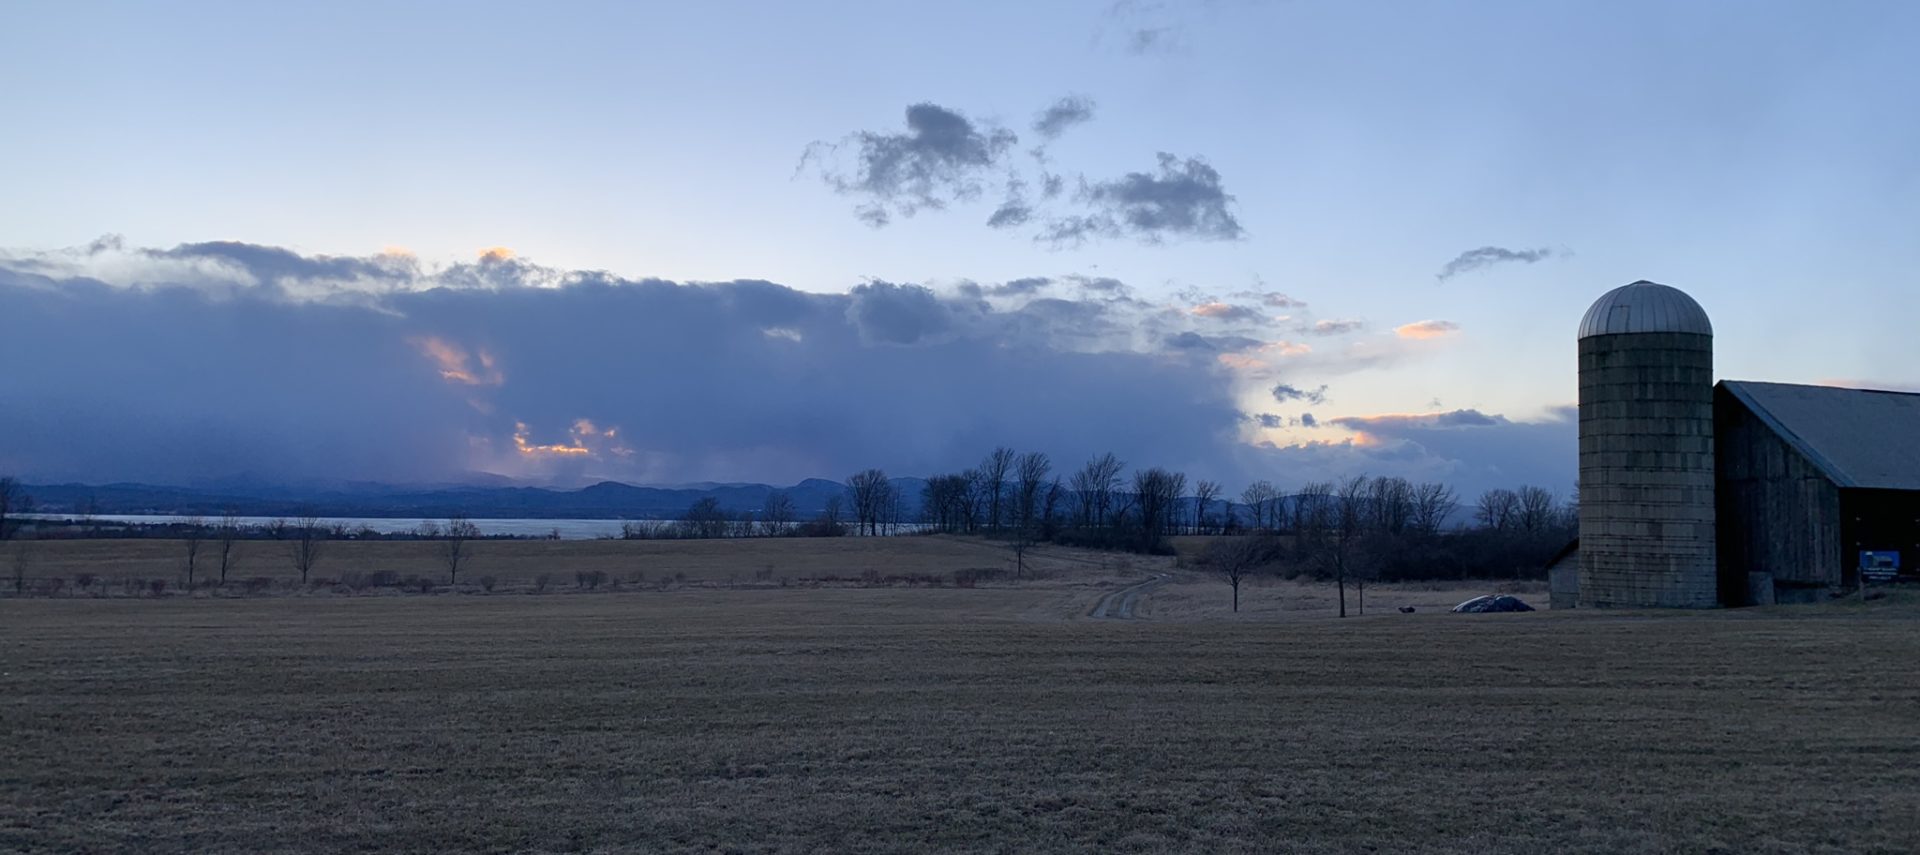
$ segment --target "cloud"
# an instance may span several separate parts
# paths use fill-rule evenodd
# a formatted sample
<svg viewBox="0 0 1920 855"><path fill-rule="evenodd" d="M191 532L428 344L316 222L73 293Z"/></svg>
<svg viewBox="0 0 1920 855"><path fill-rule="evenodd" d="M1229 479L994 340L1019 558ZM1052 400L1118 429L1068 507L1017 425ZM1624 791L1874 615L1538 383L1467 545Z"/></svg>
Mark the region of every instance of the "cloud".
<svg viewBox="0 0 1920 855"><path fill-rule="evenodd" d="M1362 433L1377 433L1393 435L1403 435L1410 431L1471 427L1484 427L1509 423L1504 416L1491 416L1474 409L1461 409L1446 412L1419 414L1386 414L1337 418L1331 423Z"/></svg>
<svg viewBox="0 0 1920 855"><path fill-rule="evenodd" d="M1178 30L1171 27L1153 27L1134 30L1128 35L1126 46L1128 52L1135 55L1172 52L1179 48Z"/></svg>
<svg viewBox="0 0 1920 855"><path fill-rule="evenodd" d="M1094 213L1055 218L1041 233L1038 240L1058 245L1077 244L1098 237L1129 236L1150 244L1173 238L1208 240L1239 240L1246 232L1230 209L1235 198L1224 190L1218 171L1198 157L1183 159L1161 151L1156 173L1132 172L1117 179L1083 185L1076 198Z"/></svg>
<svg viewBox="0 0 1920 855"><path fill-rule="evenodd" d="M492 355L484 350L479 350L470 355L465 348L436 336L426 335L413 337L409 340L438 370L442 378L450 383L472 386L498 386L504 382L504 376L498 368Z"/></svg>
<svg viewBox="0 0 1920 855"><path fill-rule="evenodd" d="M230 242L147 250L109 241L60 251L0 253L0 365L59 367L0 372L0 471L37 481L204 483L210 481L447 483L487 472L536 483L743 481L791 482L876 467L915 476L963 468L1000 443L1072 460L1109 450L1128 460L1236 483L1263 477L1299 481L1362 472L1416 476L1460 472L1460 484L1570 483L1573 457L1534 452L1571 427L1488 416L1361 417L1339 434L1304 413L1277 427L1242 407L1282 377L1334 378L1373 357L1267 339L1134 296L1120 279L1075 275L1013 279L997 285L865 282L838 293L809 293L764 280L688 283L546 267L524 257L436 265L387 256L331 257ZM1318 426L1314 443L1263 447L1282 431ZM1297 387L1292 406L1310 405L1324 392Z"/></svg>
<svg viewBox="0 0 1920 855"><path fill-rule="evenodd" d="M970 466L986 448L1006 443L1071 459L1107 450L1219 478L1232 475L1241 424L1231 375L1210 359L1170 358L1171 319L1150 317L1118 279L1025 277L991 287L1013 303L1002 308L914 283L866 282L839 293L808 293L761 280L687 284L543 267L522 257L387 272L379 256L333 260L265 247L187 245L159 252L128 247L0 255L0 365L60 365L60 371L0 371L0 471L38 481L193 483L235 477L280 481L442 483L485 471L533 482L575 484L606 478L641 483L837 478L870 465L909 475ZM323 286L288 291L253 275L338 277ZM1202 336L1198 345L1216 350L1259 343L1227 336ZM380 287L363 287L361 275L380 275Z"/></svg>
<svg viewBox="0 0 1920 855"><path fill-rule="evenodd" d="M867 199L856 211L857 216L875 227L887 225L893 215L911 216L921 209L942 209L952 202L978 197L984 177L994 171L1019 139L1009 130L976 123L959 113L928 102L907 107L905 133L861 131L849 135L836 144L815 143L803 154L801 168L816 164L823 181L837 193ZM852 164L834 162L839 155L851 151Z"/></svg>
<svg viewBox="0 0 1920 855"><path fill-rule="evenodd" d="M987 221L988 226L996 229L1016 227L1026 224L1032 217L1034 212L1032 208L1018 201L1010 200L997 208Z"/></svg>
<svg viewBox="0 0 1920 855"><path fill-rule="evenodd" d="M881 281L854 286L851 292L852 300L847 309L847 317L866 343L910 345L939 339L954 328L952 307L938 298L931 289L918 285L902 285Z"/></svg>
<svg viewBox="0 0 1920 855"><path fill-rule="evenodd" d="M1364 322L1354 319L1338 319L1336 320L1322 320L1313 324L1307 331L1318 336L1329 336L1340 335L1356 331L1364 327Z"/></svg>
<svg viewBox="0 0 1920 855"><path fill-rule="evenodd" d="M1458 275L1498 264L1517 262L1531 264L1556 255L1555 251L1549 248L1514 250L1493 246L1485 246L1463 252L1445 264L1436 276L1437 280L1444 281Z"/></svg>
<svg viewBox="0 0 1920 855"><path fill-rule="evenodd" d="M1461 327L1458 323L1441 320L1425 320L1397 326L1394 331L1397 336L1407 339L1423 340L1443 337L1457 332Z"/></svg>
<svg viewBox="0 0 1920 855"><path fill-rule="evenodd" d="M1342 448L1328 448L1315 455L1281 455L1298 462L1310 457L1315 465L1340 470L1398 474L1419 480L1437 480L1453 484L1469 500L1485 489L1532 484L1562 493L1571 488L1575 475L1577 454L1577 406L1554 407L1538 418L1525 420L1468 409L1419 414L1386 414L1332 419L1327 422L1355 433L1356 440Z"/></svg>
<svg viewBox="0 0 1920 855"><path fill-rule="evenodd" d="M1290 403L1303 401L1314 404L1325 404L1326 398L1327 385L1322 385L1315 389L1303 389L1284 383L1273 386L1270 391L1271 396L1280 403Z"/></svg>
<svg viewBox="0 0 1920 855"><path fill-rule="evenodd" d="M1234 352L1262 346L1264 342L1250 337L1242 336L1209 336L1190 331L1186 331L1166 338L1166 346L1171 350L1215 352Z"/></svg>
<svg viewBox="0 0 1920 855"><path fill-rule="evenodd" d="M1061 98L1038 114L1032 124L1032 130L1044 139L1053 140L1072 127L1092 120L1096 104L1090 98L1078 95L1070 95Z"/></svg>
<svg viewBox="0 0 1920 855"><path fill-rule="evenodd" d="M1913 393L1920 393L1920 381L1878 380L1870 380L1835 378L1815 380L1815 385L1849 389L1858 389Z"/></svg>
<svg viewBox="0 0 1920 855"><path fill-rule="evenodd" d="M1284 309L1306 307L1307 303L1280 292L1258 291L1246 291L1236 292L1229 296L1239 299L1254 300L1267 307Z"/></svg>
<svg viewBox="0 0 1920 855"><path fill-rule="evenodd" d="M996 286L986 289L986 293L995 296L1003 297L1010 296L1023 296L1035 294L1052 284L1052 280L1047 277L1024 277L1011 280Z"/></svg>
<svg viewBox="0 0 1920 855"><path fill-rule="evenodd" d="M1246 306L1234 305L1215 301L1197 305L1190 310L1192 315L1212 320L1236 322L1260 322L1266 320L1258 310Z"/></svg>

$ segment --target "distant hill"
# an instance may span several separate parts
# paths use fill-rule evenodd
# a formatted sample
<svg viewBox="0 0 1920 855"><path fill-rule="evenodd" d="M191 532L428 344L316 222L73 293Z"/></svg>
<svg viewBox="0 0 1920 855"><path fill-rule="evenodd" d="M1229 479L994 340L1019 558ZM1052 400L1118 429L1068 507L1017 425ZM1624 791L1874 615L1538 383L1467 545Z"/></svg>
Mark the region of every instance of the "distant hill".
<svg viewBox="0 0 1920 855"><path fill-rule="evenodd" d="M808 479L786 488L762 484L708 484L678 487L646 487L608 481L573 490L510 486L455 486L416 488L378 484L362 484L309 488L261 485L226 484L215 487L175 487L128 483L100 485L66 484L25 486L24 491L34 499L37 510L48 513L171 514L214 516L230 511L243 516L412 517L438 518L460 514L477 518L669 519L678 517L696 501L711 496L729 513L758 512L773 492L786 491L802 519L818 513L833 496L845 497L845 485L827 479ZM892 481L901 492L908 518L917 520L923 479L898 477Z"/></svg>

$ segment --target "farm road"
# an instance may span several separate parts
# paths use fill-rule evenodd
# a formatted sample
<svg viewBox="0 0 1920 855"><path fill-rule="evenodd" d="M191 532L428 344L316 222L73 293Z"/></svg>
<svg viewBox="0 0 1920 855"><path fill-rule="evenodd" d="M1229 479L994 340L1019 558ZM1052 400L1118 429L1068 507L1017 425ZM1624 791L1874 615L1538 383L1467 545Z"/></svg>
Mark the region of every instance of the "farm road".
<svg viewBox="0 0 1920 855"><path fill-rule="evenodd" d="M1097 619L1136 619L1135 609L1142 595L1150 592L1169 580L1169 574L1159 573L1152 578L1108 593L1101 597L1089 613L1089 617Z"/></svg>

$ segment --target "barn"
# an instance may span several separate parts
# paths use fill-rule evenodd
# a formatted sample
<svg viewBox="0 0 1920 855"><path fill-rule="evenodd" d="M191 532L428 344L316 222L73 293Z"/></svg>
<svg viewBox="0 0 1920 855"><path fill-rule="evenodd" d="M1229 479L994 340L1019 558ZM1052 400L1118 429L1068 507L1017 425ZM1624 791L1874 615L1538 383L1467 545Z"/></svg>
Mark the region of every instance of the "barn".
<svg viewBox="0 0 1920 855"><path fill-rule="evenodd" d="M1579 329L1580 537L1550 563L1553 607L1714 607L1814 600L1868 581L1920 579L1920 394L1748 381L1713 382L1712 327L1704 310L1684 292L1658 283L1639 281L1607 292L1589 309Z"/></svg>
<svg viewBox="0 0 1920 855"><path fill-rule="evenodd" d="M1863 566L1870 576L1920 572L1920 394L1761 382L1723 381L1715 389L1716 501L1722 604L1745 604L1818 598L1829 590L1857 585Z"/></svg>

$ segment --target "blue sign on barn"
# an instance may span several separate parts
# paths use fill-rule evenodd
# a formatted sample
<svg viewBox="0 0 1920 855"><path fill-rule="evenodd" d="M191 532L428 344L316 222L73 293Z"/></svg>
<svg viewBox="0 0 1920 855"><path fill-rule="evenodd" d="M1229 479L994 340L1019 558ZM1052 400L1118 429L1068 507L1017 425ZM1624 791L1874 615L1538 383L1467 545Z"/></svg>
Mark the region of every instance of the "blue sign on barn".
<svg viewBox="0 0 1920 855"><path fill-rule="evenodd" d="M1879 582L1894 580L1898 576L1900 565L1900 553L1896 551L1861 551L1860 556L1860 572L1865 580Z"/></svg>

